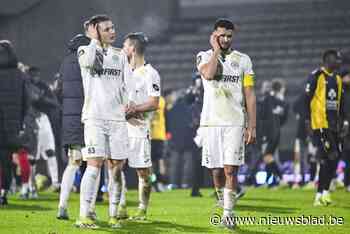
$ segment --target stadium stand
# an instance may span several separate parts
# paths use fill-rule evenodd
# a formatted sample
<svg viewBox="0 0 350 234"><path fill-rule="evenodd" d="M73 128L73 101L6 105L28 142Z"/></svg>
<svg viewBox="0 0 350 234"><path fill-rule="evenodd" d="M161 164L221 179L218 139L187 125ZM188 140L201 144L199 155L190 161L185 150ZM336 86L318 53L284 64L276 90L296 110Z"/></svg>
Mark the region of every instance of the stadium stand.
<svg viewBox="0 0 350 234"><path fill-rule="evenodd" d="M349 47L350 25L350 20L347 16L350 12L350 3L345 1L311 1L306 3L302 2L264 3L266 4L254 3L233 5L215 9L214 14L211 6L201 7L196 10L182 8L182 13L178 18L174 19L168 32L168 39L149 47L150 60L157 66L165 80L165 87L180 88L187 86L190 82L191 75L194 69L194 57L198 50L209 48L208 36L212 30L213 23L218 16L224 16L236 22L239 30L234 43L236 49L248 54L252 58L256 73L259 80L279 77L287 80L291 88L306 78L309 72L319 65L322 51L329 48L342 49ZM200 12L200 15L192 16L189 12Z"/></svg>

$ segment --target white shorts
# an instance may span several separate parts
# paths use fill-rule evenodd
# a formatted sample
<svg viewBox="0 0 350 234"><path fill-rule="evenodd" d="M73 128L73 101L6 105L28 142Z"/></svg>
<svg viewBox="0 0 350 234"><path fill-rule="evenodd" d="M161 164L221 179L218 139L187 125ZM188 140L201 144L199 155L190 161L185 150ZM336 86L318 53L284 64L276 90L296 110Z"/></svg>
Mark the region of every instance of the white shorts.
<svg viewBox="0 0 350 234"><path fill-rule="evenodd" d="M49 159L48 158L47 151L51 150L51 151L55 152L55 141L53 133L51 129L45 129L47 130L39 129L38 134L37 149L37 153L35 157L36 160L39 160L41 158L45 160Z"/></svg>
<svg viewBox="0 0 350 234"><path fill-rule="evenodd" d="M128 162L129 166L133 168L148 168L152 166L151 155L151 144L149 139L147 138L138 138L130 137L129 140L130 154L129 152Z"/></svg>
<svg viewBox="0 0 350 234"><path fill-rule="evenodd" d="M202 166L209 168L222 168L226 165L239 166L244 164L245 149L244 134L244 127L235 127L229 126L227 127L201 127L201 133L203 141L202 158Z"/></svg>
<svg viewBox="0 0 350 234"><path fill-rule="evenodd" d="M73 148L69 147L68 149L68 153L67 155L69 159L70 160L75 161L82 160L83 157L82 156L81 147L77 147Z"/></svg>
<svg viewBox="0 0 350 234"><path fill-rule="evenodd" d="M84 136L85 146L82 150L83 159L86 160L90 158L99 158L121 160L126 159L128 154L128 133L127 129L126 122L113 121L103 120L85 120L84 123Z"/></svg>

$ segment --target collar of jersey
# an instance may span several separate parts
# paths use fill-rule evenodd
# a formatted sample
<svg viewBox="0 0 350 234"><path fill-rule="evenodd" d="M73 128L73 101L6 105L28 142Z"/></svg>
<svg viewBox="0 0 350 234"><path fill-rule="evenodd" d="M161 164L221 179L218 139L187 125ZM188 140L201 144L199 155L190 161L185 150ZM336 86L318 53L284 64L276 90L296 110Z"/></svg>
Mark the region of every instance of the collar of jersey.
<svg viewBox="0 0 350 234"><path fill-rule="evenodd" d="M321 67L321 69L325 74L329 76L333 76L333 73L331 73L328 71L327 70L325 67Z"/></svg>
<svg viewBox="0 0 350 234"><path fill-rule="evenodd" d="M235 51L236 50L234 50L230 48L230 49L226 51L228 52L222 52L226 55L228 55ZM212 52L215 50L211 49Z"/></svg>

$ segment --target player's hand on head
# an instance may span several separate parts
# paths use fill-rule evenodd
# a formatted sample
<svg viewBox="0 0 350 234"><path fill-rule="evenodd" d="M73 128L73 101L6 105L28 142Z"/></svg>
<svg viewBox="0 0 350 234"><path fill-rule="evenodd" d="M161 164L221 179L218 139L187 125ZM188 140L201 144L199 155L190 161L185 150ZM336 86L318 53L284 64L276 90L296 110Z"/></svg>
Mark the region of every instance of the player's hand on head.
<svg viewBox="0 0 350 234"><path fill-rule="evenodd" d="M87 33L90 38L94 39L99 40L98 31L98 24L90 24L88 27Z"/></svg>
<svg viewBox="0 0 350 234"><path fill-rule="evenodd" d="M218 35L216 32L213 32L210 37L210 41L211 47L212 47L214 51L221 50L221 48L218 41L219 36Z"/></svg>

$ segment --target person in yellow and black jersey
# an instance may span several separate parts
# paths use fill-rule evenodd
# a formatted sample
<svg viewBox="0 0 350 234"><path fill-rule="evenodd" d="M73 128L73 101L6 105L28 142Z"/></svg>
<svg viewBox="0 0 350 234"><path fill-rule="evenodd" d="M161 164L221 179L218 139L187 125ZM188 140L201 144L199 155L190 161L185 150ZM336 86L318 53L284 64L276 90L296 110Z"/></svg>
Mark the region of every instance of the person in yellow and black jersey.
<svg viewBox="0 0 350 234"><path fill-rule="evenodd" d="M311 73L306 84L306 121L307 129L312 129L314 143L317 147L317 155L320 161L319 182L317 192L314 203L315 206L329 205L332 201L329 192L329 188L332 177L334 174L336 169L339 153L338 128L340 120L342 93L342 82L341 77L337 74L341 61L340 54L334 50L326 50L323 55L323 66Z"/></svg>
<svg viewBox="0 0 350 234"><path fill-rule="evenodd" d="M151 124L151 156L153 171L155 178L152 182L154 187L155 191L160 192L164 190L164 186L167 182L166 173L166 168L164 159L166 138L166 126L165 109L166 103L164 97L161 96L159 99L159 106L158 110L154 112L153 118Z"/></svg>

